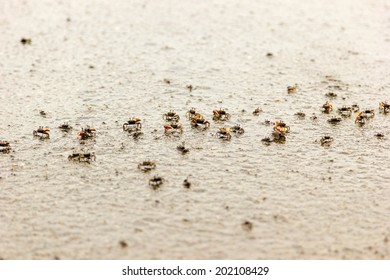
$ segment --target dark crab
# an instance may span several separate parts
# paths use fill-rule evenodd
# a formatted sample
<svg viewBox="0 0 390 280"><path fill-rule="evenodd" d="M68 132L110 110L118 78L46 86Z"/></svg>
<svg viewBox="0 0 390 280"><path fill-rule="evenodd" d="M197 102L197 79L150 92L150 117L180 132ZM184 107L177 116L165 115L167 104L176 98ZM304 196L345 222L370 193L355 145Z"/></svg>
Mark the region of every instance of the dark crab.
<svg viewBox="0 0 390 280"><path fill-rule="evenodd" d="M379 111L382 113L386 114L390 112L390 104L386 103L388 102L383 102L383 101L379 103Z"/></svg>
<svg viewBox="0 0 390 280"><path fill-rule="evenodd" d="M156 168L156 166L155 162L154 162L147 160L148 161L144 161L138 164L138 169L144 172L148 172Z"/></svg>
<svg viewBox="0 0 390 280"><path fill-rule="evenodd" d="M335 98L337 98L337 94L332 92L329 92L325 94L326 97L334 99Z"/></svg>
<svg viewBox="0 0 390 280"><path fill-rule="evenodd" d="M159 189L159 187L163 184L164 180L162 177L158 176L155 176L149 180L149 186L150 186L155 190Z"/></svg>
<svg viewBox="0 0 390 280"><path fill-rule="evenodd" d="M296 116L300 119L304 119L306 115L306 114L301 111L300 111L296 113L295 112L295 116Z"/></svg>
<svg viewBox="0 0 390 280"><path fill-rule="evenodd" d="M271 137L266 137L262 139L261 142L266 145L268 146L269 145L273 142L273 138L272 140Z"/></svg>
<svg viewBox="0 0 390 280"><path fill-rule="evenodd" d="M193 107L191 109L186 112L186 116L189 117L187 118L191 120L194 115L199 114L195 111L197 110Z"/></svg>
<svg viewBox="0 0 390 280"><path fill-rule="evenodd" d="M234 125L236 126L230 127L229 131L237 134L242 134L246 131L238 124Z"/></svg>
<svg viewBox="0 0 390 280"><path fill-rule="evenodd" d="M373 109L366 109L362 112L366 115L367 118L373 118L375 115L375 110Z"/></svg>
<svg viewBox="0 0 390 280"><path fill-rule="evenodd" d="M257 116L263 111L259 108L261 107L258 107L251 113L255 116Z"/></svg>
<svg viewBox="0 0 390 280"><path fill-rule="evenodd" d="M333 137L330 136L330 135L327 135L323 136L320 140L320 144L323 146L328 146L332 144L334 140Z"/></svg>
<svg viewBox="0 0 390 280"><path fill-rule="evenodd" d="M341 122L343 120L339 117L334 116L329 119L327 121L332 124L337 124Z"/></svg>
<svg viewBox="0 0 390 280"><path fill-rule="evenodd" d="M67 132L71 130L72 130L72 125L71 127L67 121L65 122L58 127L59 129L65 132Z"/></svg>
<svg viewBox="0 0 390 280"><path fill-rule="evenodd" d="M177 146L177 150L183 154L183 155L189 152L190 151L189 149L185 147L185 142L181 142L183 143Z"/></svg>
<svg viewBox="0 0 390 280"><path fill-rule="evenodd" d="M342 116L346 117L350 117L352 113L352 108L350 107L348 107L344 105L345 106L341 106L343 107L337 109L338 113Z"/></svg>

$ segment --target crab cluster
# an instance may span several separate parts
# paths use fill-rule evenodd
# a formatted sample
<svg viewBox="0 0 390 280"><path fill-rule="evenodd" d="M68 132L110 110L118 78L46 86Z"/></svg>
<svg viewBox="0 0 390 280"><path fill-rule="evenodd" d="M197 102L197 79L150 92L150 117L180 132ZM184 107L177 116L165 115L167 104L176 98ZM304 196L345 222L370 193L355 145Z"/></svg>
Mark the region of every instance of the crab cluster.
<svg viewBox="0 0 390 280"><path fill-rule="evenodd" d="M68 160L71 161L75 161L82 162L91 163L91 161L95 161L96 159L95 153L87 152L85 153L73 153L68 156Z"/></svg>
<svg viewBox="0 0 390 280"><path fill-rule="evenodd" d="M280 120L275 122L273 127L273 131L271 137L268 136L262 139L263 144L268 145L269 145L273 142L278 143L284 143L286 140L286 134L289 133L290 129L290 127Z"/></svg>
<svg viewBox="0 0 390 280"><path fill-rule="evenodd" d="M175 136L182 134L183 130L183 126L182 125L178 123L180 119L180 116L172 110L167 113L163 115L163 119L167 122L163 127L164 127L164 134L168 136L174 135Z"/></svg>
<svg viewBox="0 0 390 280"><path fill-rule="evenodd" d="M0 152L5 153L9 153L11 149L10 143L9 142L4 140L0 140Z"/></svg>

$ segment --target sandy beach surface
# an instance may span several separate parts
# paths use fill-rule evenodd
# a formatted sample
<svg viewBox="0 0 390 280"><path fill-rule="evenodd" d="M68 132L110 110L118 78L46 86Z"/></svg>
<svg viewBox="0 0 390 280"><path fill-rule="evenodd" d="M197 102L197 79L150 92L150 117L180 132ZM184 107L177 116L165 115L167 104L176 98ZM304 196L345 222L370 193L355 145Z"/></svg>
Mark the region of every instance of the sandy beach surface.
<svg viewBox="0 0 390 280"><path fill-rule="evenodd" d="M389 1L349 0L310 1L290 0L210 0L206 1L174 0L157 1L125 0L62 0L2 0L0 4L0 139L10 141L11 153L0 153L0 258L7 259L390 259L390 115L380 114L378 107L380 101L390 101L390 5ZM375 116L362 126L354 124L355 113L334 126L327 121L343 105L350 106L355 102L363 109L375 109ZM282 120L291 127L285 143L264 145L261 140L272 133L273 128L263 123ZM170 110L177 112L184 130L180 137L165 137L162 115ZM192 129L185 113L193 106L211 123L209 130ZM214 137L219 128L239 124L246 130L244 134L225 141ZM143 135L135 140L121 125L133 116L141 118ZM95 152L97 160L91 164L68 161L68 154L81 151ZM89 124L97 130L96 138L81 143L76 133ZM212 120L212 110L226 108L232 118L222 124ZM143 160L155 161L157 168L149 173L141 173L136 166ZM40 140L31 133L40 126L50 127L50 140ZM147 183L155 174L165 179L159 190L153 190ZM319 109L327 100L333 104L334 112L324 115ZM326 133L335 139L331 146L324 147L318 142ZM175 147L184 141L190 152L182 156ZM57 127L68 120L73 129L66 134ZM298 91L287 94L287 87L298 83ZM333 100L325 96L329 91L338 95ZM258 106L263 110L258 116L251 114ZM188 178L191 188L185 188L182 181ZM31 43L21 44L21 38L31 39ZM306 113L304 118L296 117L297 112ZM376 133L384 133L384 138L375 137Z"/></svg>

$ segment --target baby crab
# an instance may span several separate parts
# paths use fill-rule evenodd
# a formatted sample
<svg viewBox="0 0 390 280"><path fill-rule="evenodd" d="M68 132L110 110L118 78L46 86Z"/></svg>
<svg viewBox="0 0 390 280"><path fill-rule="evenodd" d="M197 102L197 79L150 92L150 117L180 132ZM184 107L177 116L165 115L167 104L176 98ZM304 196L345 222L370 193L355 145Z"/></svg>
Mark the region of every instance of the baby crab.
<svg viewBox="0 0 390 280"><path fill-rule="evenodd" d="M375 136L376 137L379 139L383 139L384 138L384 134L382 133L376 133Z"/></svg>
<svg viewBox="0 0 390 280"><path fill-rule="evenodd" d="M321 109L322 112L325 113L329 114L333 109L333 105L327 102L324 104L323 105Z"/></svg>
<svg viewBox="0 0 390 280"><path fill-rule="evenodd" d="M261 140L263 143L264 144L268 146L269 145L274 141L269 137L266 137Z"/></svg>
<svg viewBox="0 0 390 280"><path fill-rule="evenodd" d="M346 117L350 117L352 113L352 109L351 107L343 106L342 107L337 109L338 113L342 116Z"/></svg>
<svg viewBox="0 0 390 280"><path fill-rule="evenodd" d="M144 172L148 172L156 168L156 166L155 162L149 161L144 161L138 164L138 169Z"/></svg>
<svg viewBox="0 0 390 280"><path fill-rule="evenodd" d="M80 162L85 162L90 163L91 161L95 161L96 159L95 153L91 153L90 152L86 153L73 153L68 156L68 160L71 161L71 160L76 161L76 160Z"/></svg>
<svg viewBox="0 0 390 280"><path fill-rule="evenodd" d="M197 110L193 107L191 109L186 112L186 116L189 117L187 118L191 120L196 114L199 114L195 111Z"/></svg>
<svg viewBox="0 0 390 280"><path fill-rule="evenodd" d="M333 137L330 136L330 135L327 135L323 136L320 140L320 144L323 146L328 146L332 144L334 140Z"/></svg>
<svg viewBox="0 0 390 280"><path fill-rule="evenodd" d="M189 149L185 147L185 142L181 142L183 143L177 146L177 150L183 154L183 155L189 152L190 151Z"/></svg>
<svg viewBox="0 0 390 280"><path fill-rule="evenodd" d="M259 108L261 107L258 107L251 113L255 116L257 116L263 111Z"/></svg>
<svg viewBox="0 0 390 280"><path fill-rule="evenodd" d="M351 107L353 111L354 112L358 112L360 109L358 105L359 104L354 103L354 105L353 103Z"/></svg>
<svg viewBox="0 0 390 280"><path fill-rule="evenodd" d="M195 114L191 119L191 126L194 128L201 128L206 129L210 127L210 123L203 118L204 117L199 114Z"/></svg>
<svg viewBox="0 0 390 280"><path fill-rule="evenodd" d="M222 109L216 110L218 109L214 110L213 111L213 120L218 121L224 121L229 120L231 116L227 111L226 109Z"/></svg>
<svg viewBox="0 0 390 280"><path fill-rule="evenodd" d="M332 92L329 92L325 94L326 97L334 99L335 98L337 98L337 94L336 94Z"/></svg>
<svg viewBox="0 0 390 280"><path fill-rule="evenodd" d="M158 176L155 176L149 180L149 186L150 186L155 190L159 189L159 187L163 184L164 180L162 177Z"/></svg>
<svg viewBox="0 0 390 280"><path fill-rule="evenodd" d="M72 129L72 125L71 127L68 122L64 122L63 124L58 127L59 129L65 132L67 132L71 130Z"/></svg>
<svg viewBox="0 0 390 280"><path fill-rule="evenodd" d="M129 131L138 130L142 128L142 126L141 119L134 117L130 117L128 121L123 124L123 130L125 131Z"/></svg>
<svg viewBox="0 0 390 280"><path fill-rule="evenodd" d="M88 126L87 127L86 129L82 128L82 129L77 135L81 137L82 140L88 139L92 138L96 136L96 129L92 128Z"/></svg>
<svg viewBox="0 0 390 280"><path fill-rule="evenodd" d="M386 102L380 102L379 105L379 111L382 113L386 114L390 112L390 104L389 104Z"/></svg>
<svg viewBox="0 0 390 280"><path fill-rule="evenodd" d="M237 134L243 134L245 132L243 128L238 124L232 127L230 127L229 131Z"/></svg>
<svg viewBox="0 0 390 280"><path fill-rule="evenodd" d="M180 116L176 113L174 111L170 110L169 112L164 114L163 116L164 120L168 121L169 122L178 122L180 120Z"/></svg>
<svg viewBox="0 0 390 280"><path fill-rule="evenodd" d="M337 123L341 122L342 119L339 117L334 116L329 119L327 121L332 124L339 124Z"/></svg>
<svg viewBox="0 0 390 280"><path fill-rule="evenodd" d="M9 142L4 140L0 140L0 152L5 153L9 153L11 149L10 143Z"/></svg>
<svg viewBox="0 0 390 280"><path fill-rule="evenodd" d="M164 133L167 135L175 133L180 133L180 135L183 131L182 125L178 124L165 124L164 127Z"/></svg>
<svg viewBox="0 0 390 280"><path fill-rule="evenodd" d="M40 127L38 129L33 131L33 135L37 137L44 138L45 138L49 139L50 137L49 133L50 129L47 127L38 126Z"/></svg>
<svg viewBox="0 0 390 280"><path fill-rule="evenodd" d="M214 135L220 139L226 140L230 140L231 138L230 129L228 128L223 128L225 127L221 128L220 128L218 132Z"/></svg>
<svg viewBox="0 0 390 280"><path fill-rule="evenodd" d="M295 112L295 116L296 116L300 119L304 119L306 115L306 114L301 111L300 111L296 113Z"/></svg>
<svg viewBox="0 0 390 280"><path fill-rule="evenodd" d="M285 133L289 132L290 128L290 127L286 125L283 121L278 121L274 123L274 127L273 130L278 133Z"/></svg>
<svg viewBox="0 0 390 280"><path fill-rule="evenodd" d="M293 86L289 86L287 87L287 91L289 94L292 93L296 93L298 88L298 84L294 84Z"/></svg>
<svg viewBox="0 0 390 280"><path fill-rule="evenodd" d="M286 137L284 133L282 132L274 131L272 134L273 138L273 142L281 144L285 143L286 139Z"/></svg>
<svg viewBox="0 0 390 280"><path fill-rule="evenodd" d="M375 115L375 110L373 109L367 109L363 111L367 118L373 118Z"/></svg>

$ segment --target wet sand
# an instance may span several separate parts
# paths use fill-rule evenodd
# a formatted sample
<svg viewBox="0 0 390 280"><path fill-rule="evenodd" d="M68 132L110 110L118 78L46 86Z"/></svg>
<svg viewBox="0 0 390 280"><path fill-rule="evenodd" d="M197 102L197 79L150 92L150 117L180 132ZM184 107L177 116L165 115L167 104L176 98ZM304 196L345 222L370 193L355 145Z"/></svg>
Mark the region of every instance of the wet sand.
<svg viewBox="0 0 390 280"><path fill-rule="evenodd" d="M12 153L0 155L0 258L7 259L368 259L390 259L390 206L389 115L378 114L378 102L390 100L390 5L385 1L306 1L235 1L231 0L189 1L90 1L7 0L0 3L0 137L11 142ZM327 123L329 115L321 114L320 107L329 100L335 108L356 103L363 109L375 108L376 116L363 126L355 125L353 116L336 125ZM272 126L263 125L264 119L285 121L291 129L285 144L263 145L261 139L272 132ZM173 109L180 115L184 130L180 139L162 136L164 121L161 115ZM193 106L212 123L207 131L192 130L184 115ZM245 133L226 142L213 136L219 127L237 124L244 126ZM122 129L122 125L131 115L143 119L142 138L135 140ZM69 154L82 148L96 153L97 161L87 164L67 161ZM96 128L98 137L81 145L76 133L88 124ZM233 115L225 125L212 121L212 109L225 108ZM50 140L43 141L33 137L32 133L39 125L51 128ZM148 175L136 169L139 161L156 160L157 168ZM155 175L161 175L166 181L157 192L148 186L148 180ZM335 139L328 149L317 142L326 132ZM74 130L66 134L56 127L68 119ZM175 149L183 140L191 150L183 156ZM288 95L286 87L299 83L298 92ZM181 184L188 177L192 184L188 190ZM256 106L264 111L258 116L251 115ZM303 120L294 116L299 110L307 114ZM325 97L327 92L337 93L336 100ZM21 44L21 38L31 38L31 44ZM385 133L383 140L373 136L379 132ZM310 119L313 113L319 118L315 121ZM192 93L186 87L193 84Z"/></svg>

